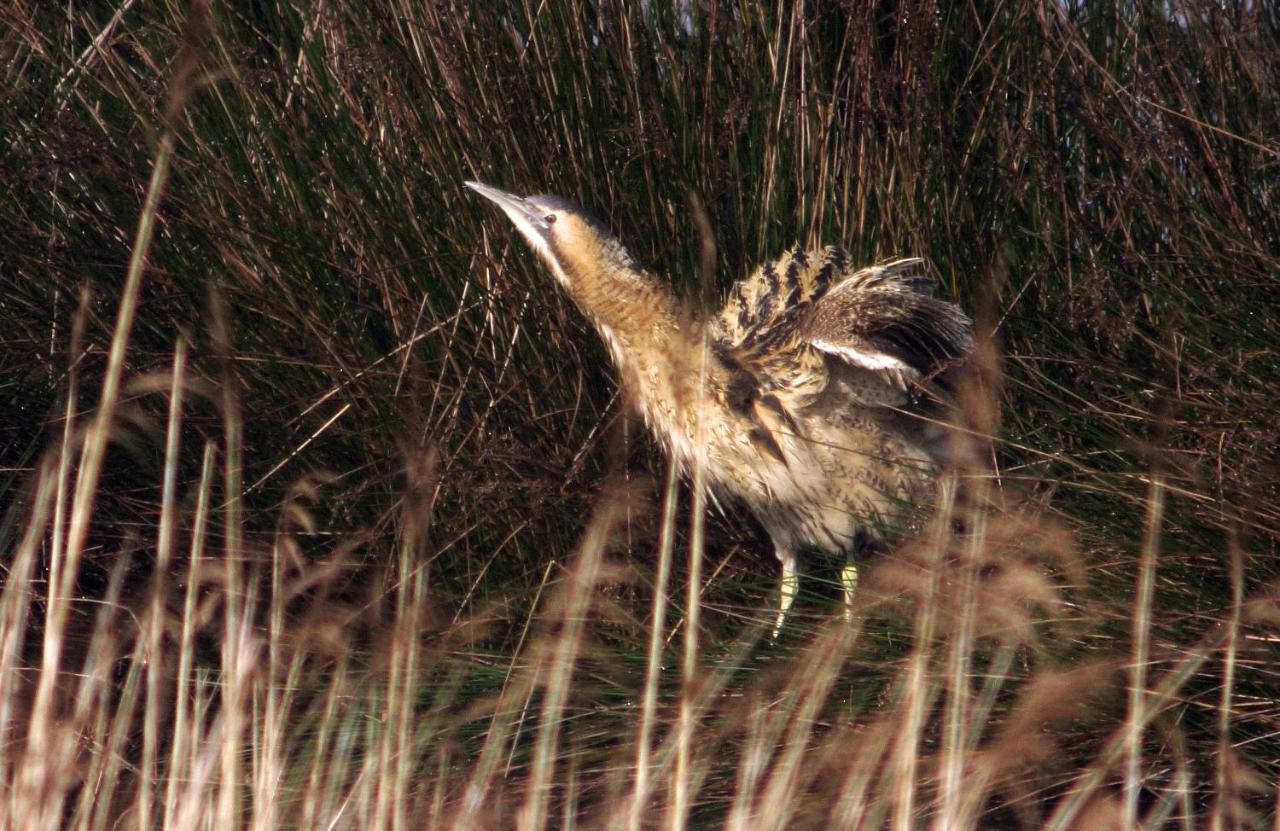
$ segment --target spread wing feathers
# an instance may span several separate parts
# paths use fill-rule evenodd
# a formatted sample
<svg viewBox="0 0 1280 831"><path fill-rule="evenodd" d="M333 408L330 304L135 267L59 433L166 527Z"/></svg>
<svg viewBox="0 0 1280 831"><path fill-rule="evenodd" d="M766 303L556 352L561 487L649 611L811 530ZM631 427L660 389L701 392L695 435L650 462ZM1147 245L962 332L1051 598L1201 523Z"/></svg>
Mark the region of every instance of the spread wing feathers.
<svg viewBox="0 0 1280 831"><path fill-rule="evenodd" d="M792 250L778 260L763 266L733 289L713 324L717 349L735 378L736 396L743 407L768 394L792 412L809 404L828 383L828 357L872 372L892 386L905 391L910 384L926 382L972 351L972 322L955 305L933 297L934 282L923 272L921 259L902 259L858 270L851 268L848 253L839 247L830 247L817 251Z"/></svg>
<svg viewBox="0 0 1280 831"><path fill-rule="evenodd" d="M716 321L716 334L723 343L734 348L748 347L767 339L771 332L780 326L784 328L796 318L797 314L847 276L849 256L842 248L832 247L808 253L797 247L777 260L762 266L732 289Z"/></svg>
<svg viewBox="0 0 1280 831"><path fill-rule="evenodd" d="M827 384L826 358L801 339L799 324L820 297L841 280L848 267L848 254L838 247L806 252L797 247L773 262L767 263L734 287L712 325L716 348L733 376L733 383L744 411L763 397L770 396L775 404L768 409L793 412L807 405ZM753 414L762 425L769 422L768 412L761 410Z"/></svg>
<svg viewBox="0 0 1280 831"><path fill-rule="evenodd" d="M933 282L920 270L920 259L904 259L857 271L829 289L797 322L799 337L817 349L864 369L874 371L899 388L931 378L973 350L972 322L956 305L933 297Z"/></svg>

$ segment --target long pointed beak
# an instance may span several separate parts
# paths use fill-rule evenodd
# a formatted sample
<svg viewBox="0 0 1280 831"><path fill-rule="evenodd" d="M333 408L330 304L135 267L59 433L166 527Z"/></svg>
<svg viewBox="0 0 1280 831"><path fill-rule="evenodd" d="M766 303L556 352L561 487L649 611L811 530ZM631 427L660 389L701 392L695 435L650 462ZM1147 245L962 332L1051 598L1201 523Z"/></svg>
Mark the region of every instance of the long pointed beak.
<svg viewBox="0 0 1280 831"><path fill-rule="evenodd" d="M498 189L477 181L464 181L466 186L494 203L504 211L526 238L536 245L544 240L549 228L542 211L524 198Z"/></svg>

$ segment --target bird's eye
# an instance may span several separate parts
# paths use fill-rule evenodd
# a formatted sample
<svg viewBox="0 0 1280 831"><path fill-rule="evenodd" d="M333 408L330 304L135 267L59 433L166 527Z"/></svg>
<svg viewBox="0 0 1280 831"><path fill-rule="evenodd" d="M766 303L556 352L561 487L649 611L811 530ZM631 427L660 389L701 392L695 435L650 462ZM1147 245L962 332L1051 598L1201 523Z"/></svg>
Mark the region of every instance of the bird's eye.
<svg viewBox="0 0 1280 831"><path fill-rule="evenodd" d="M556 220L556 214L548 214L543 218L547 224L553 224Z"/></svg>

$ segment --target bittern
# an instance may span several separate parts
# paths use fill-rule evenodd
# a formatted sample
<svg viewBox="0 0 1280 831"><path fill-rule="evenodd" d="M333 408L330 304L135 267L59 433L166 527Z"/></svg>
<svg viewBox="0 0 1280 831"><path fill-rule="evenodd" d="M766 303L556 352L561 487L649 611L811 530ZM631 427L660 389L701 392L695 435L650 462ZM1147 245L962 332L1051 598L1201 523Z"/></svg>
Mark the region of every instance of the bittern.
<svg viewBox="0 0 1280 831"><path fill-rule="evenodd" d="M847 610L857 582L856 557L885 544L934 499L947 445L943 414L949 392L947 376L973 349L972 322L955 304L936 298L920 259L902 259L858 269L839 246L807 252L798 247L736 284L719 314L702 319L682 306L670 289L636 262L617 238L568 199L550 195L519 196L470 180L466 185L501 208L601 336L648 427L685 473L700 465L711 494L721 504L738 502L753 512L772 540L782 571L775 637L782 626L798 588L797 556L814 551L846 556L842 579Z"/></svg>

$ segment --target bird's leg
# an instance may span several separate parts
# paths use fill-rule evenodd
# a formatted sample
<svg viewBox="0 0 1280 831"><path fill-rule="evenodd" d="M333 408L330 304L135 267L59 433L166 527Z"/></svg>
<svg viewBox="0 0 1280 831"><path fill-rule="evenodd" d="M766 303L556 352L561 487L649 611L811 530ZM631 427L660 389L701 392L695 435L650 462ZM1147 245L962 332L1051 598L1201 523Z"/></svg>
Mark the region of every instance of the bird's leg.
<svg viewBox="0 0 1280 831"><path fill-rule="evenodd" d="M843 591L844 607L843 614L847 622L852 622L853 616L852 610L858 581L858 568L851 554L842 567L840 574L840 580Z"/></svg>
<svg viewBox="0 0 1280 831"><path fill-rule="evenodd" d="M857 564L857 558L865 555L867 551L875 545L873 538L864 530L860 530L855 533L852 543L846 551L846 558L840 572L840 580L843 592L844 607L843 612L845 622L853 623L853 605L856 593L859 576Z"/></svg>
<svg viewBox="0 0 1280 831"><path fill-rule="evenodd" d="M779 592L779 607L772 635L774 641L778 638L788 611L792 604L798 591L799 579L796 554L792 551L778 547L775 553L781 562L782 570Z"/></svg>

